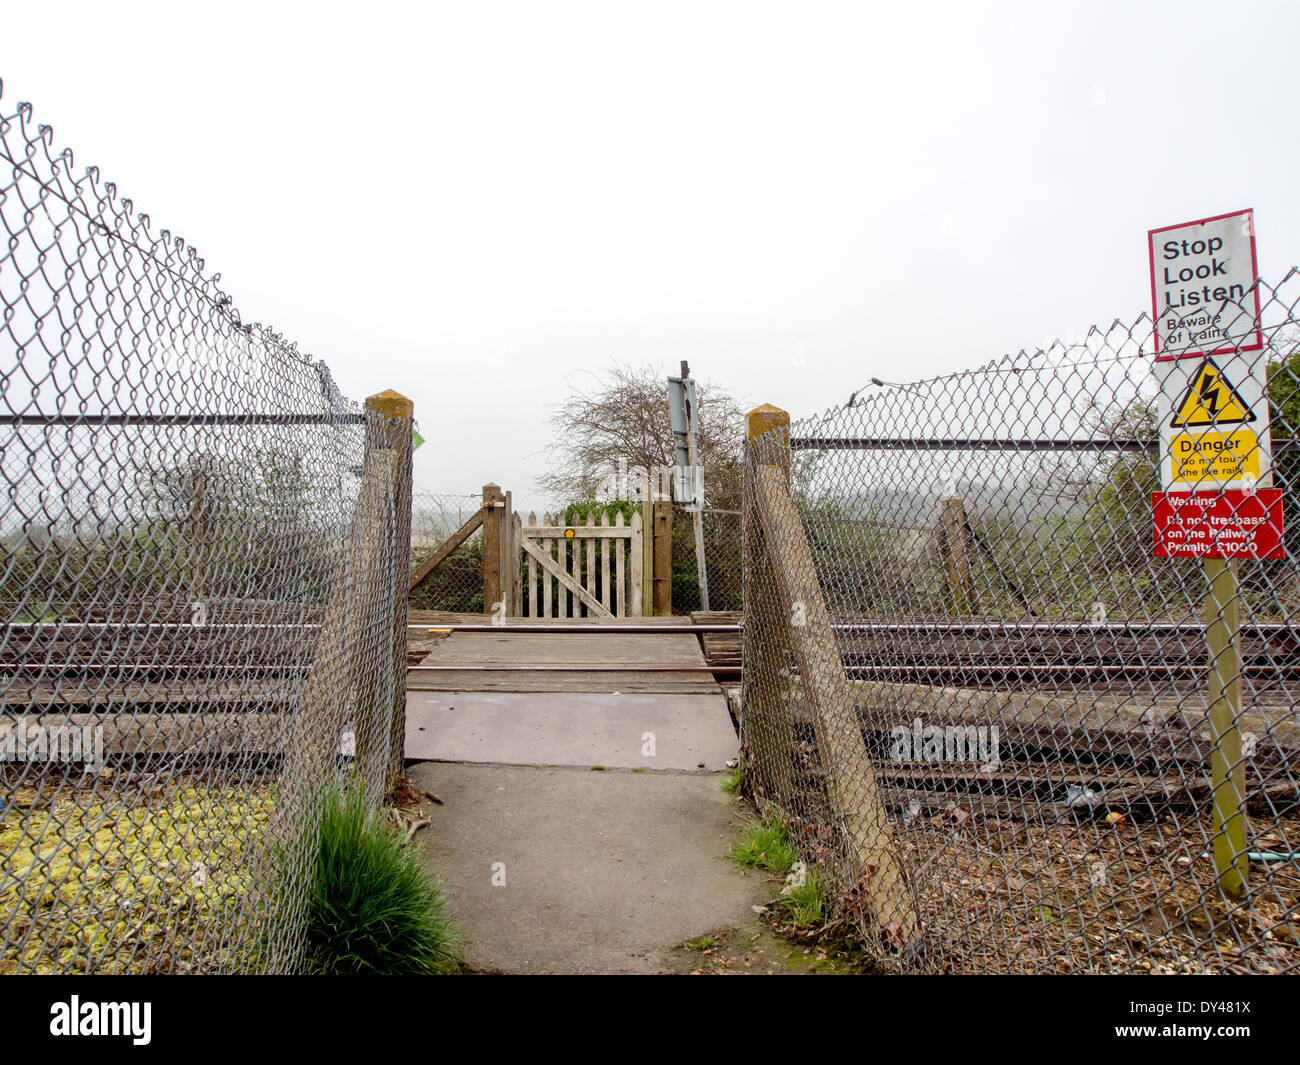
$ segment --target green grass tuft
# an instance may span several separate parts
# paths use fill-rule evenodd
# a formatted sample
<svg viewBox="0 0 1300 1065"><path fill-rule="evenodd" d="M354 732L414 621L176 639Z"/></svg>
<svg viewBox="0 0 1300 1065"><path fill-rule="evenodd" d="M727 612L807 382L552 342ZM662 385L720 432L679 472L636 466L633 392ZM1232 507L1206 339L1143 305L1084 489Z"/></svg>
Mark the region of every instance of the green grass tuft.
<svg viewBox="0 0 1300 1065"><path fill-rule="evenodd" d="M455 972L460 963L457 939L445 909L440 887L423 864L418 852L388 830L381 812L370 812L359 788L327 791L322 802L319 847L311 888L307 924L307 963L310 971L321 974L417 975Z"/></svg>
<svg viewBox="0 0 1300 1065"><path fill-rule="evenodd" d="M697 952L702 952L710 949L714 947L717 941L714 936L706 934L693 940L686 941L683 945L685 949Z"/></svg>
<svg viewBox="0 0 1300 1065"><path fill-rule="evenodd" d="M788 894L781 895L776 902L776 907L791 924L798 926L812 926L821 924L825 920L826 906L826 892L816 869L808 869L803 884L791 887Z"/></svg>
<svg viewBox="0 0 1300 1065"><path fill-rule="evenodd" d="M788 873L798 858L798 852L788 839L778 813L773 809L769 809L752 824L740 841L733 843L730 852L733 859L743 866L762 868L777 874Z"/></svg>
<svg viewBox="0 0 1300 1065"><path fill-rule="evenodd" d="M723 776L721 782L721 787L723 791L729 794L735 794L740 791L744 780L744 774L743 769L739 764L737 766L727 771Z"/></svg>

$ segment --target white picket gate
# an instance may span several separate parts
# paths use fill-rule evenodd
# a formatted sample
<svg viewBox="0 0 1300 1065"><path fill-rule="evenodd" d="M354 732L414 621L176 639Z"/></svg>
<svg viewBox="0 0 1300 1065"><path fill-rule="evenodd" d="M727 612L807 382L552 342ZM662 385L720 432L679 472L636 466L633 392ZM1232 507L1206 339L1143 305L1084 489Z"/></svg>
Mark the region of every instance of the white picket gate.
<svg viewBox="0 0 1300 1065"><path fill-rule="evenodd" d="M588 514L585 524L565 525L563 514L543 514L540 525L534 511L525 524L516 526L526 573L527 617L639 617L643 615L642 570L643 566L642 523L640 512L634 512L630 526L626 524L622 513L615 514L612 524L608 513L602 513L598 525L593 514Z"/></svg>

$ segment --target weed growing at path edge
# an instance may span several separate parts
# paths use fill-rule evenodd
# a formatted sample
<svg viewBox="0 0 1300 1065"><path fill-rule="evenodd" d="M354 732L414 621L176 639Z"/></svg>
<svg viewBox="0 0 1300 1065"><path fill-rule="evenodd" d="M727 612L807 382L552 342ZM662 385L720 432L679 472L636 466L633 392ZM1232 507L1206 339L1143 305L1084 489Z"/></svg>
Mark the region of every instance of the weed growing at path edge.
<svg viewBox="0 0 1300 1065"><path fill-rule="evenodd" d="M368 811L359 788L351 788L345 793L327 791L322 803L319 850L311 888L307 929L307 960L310 971L326 974L434 974L456 971L460 962L455 933L444 911L445 903L439 886L422 862L418 851L389 831L381 812Z"/></svg>
<svg viewBox="0 0 1300 1065"><path fill-rule="evenodd" d="M799 859L798 852L787 836L779 811L775 806L767 805L761 809L758 817L748 828L742 838L731 846L731 856L740 865L751 868L759 868L787 878L774 907L791 926L808 928L822 924L827 918L826 889L817 870L807 868Z"/></svg>
<svg viewBox="0 0 1300 1065"><path fill-rule="evenodd" d="M741 865L750 868L761 868L773 873L784 875L790 871L798 858L798 853L787 837L778 812L773 808L763 811L738 842L732 844L730 852L733 859Z"/></svg>

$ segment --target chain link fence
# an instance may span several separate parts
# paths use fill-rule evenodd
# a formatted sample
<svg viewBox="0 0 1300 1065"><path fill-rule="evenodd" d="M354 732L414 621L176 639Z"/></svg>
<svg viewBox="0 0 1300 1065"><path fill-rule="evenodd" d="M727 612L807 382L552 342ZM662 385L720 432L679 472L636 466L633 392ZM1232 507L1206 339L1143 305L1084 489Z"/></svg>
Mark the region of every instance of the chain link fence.
<svg viewBox="0 0 1300 1065"><path fill-rule="evenodd" d="M739 611L743 610L742 536L740 511L706 509L702 516L702 528L706 563L710 611ZM694 514L674 504L672 538L672 606L674 614L685 615L702 609L694 529Z"/></svg>
<svg viewBox="0 0 1300 1065"><path fill-rule="evenodd" d="M293 971L302 961L307 887L315 861L315 813L319 792L340 774L360 775L373 802L382 796L400 736L405 658L405 584L409 546L410 410L379 396L364 409L342 398L327 370L266 327L244 323L193 247L153 224L93 168L76 177L71 151L55 151L52 132L23 104L0 112L0 299L0 480L0 973Z"/></svg>
<svg viewBox="0 0 1300 1065"><path fill-rule="evenodd" d="M742 737L748 794L782 821L810 871L828 887L833 926L854 925L887 967L905 971L1280 973L1300 970L1300 723L1295 702L1300 672L1299 484L1300 274L1260 287L1265 351L1231 352L1215 360L1227 378L1267 369L1274 484L1286 511L1283 557L1232 562L1238 584L1207 583L1208 562L1153 556L1153 493L1161 490L1158 384L1147 317L965 372L913 383L873 382L844 406L786 426L776 409L754 412L746 461L744 537L746 564Z"/></svg>
<svg viewBox="0 0 1300 1065"><path fill-rule="evenodd" d="M449 554L410 591L410 609L463 613L483 613L483 543L481 530L476 530ZM481 509L482 493L439 493L417 490L413 494L412 534L410 567L413 574L459 529Z"/></svg>

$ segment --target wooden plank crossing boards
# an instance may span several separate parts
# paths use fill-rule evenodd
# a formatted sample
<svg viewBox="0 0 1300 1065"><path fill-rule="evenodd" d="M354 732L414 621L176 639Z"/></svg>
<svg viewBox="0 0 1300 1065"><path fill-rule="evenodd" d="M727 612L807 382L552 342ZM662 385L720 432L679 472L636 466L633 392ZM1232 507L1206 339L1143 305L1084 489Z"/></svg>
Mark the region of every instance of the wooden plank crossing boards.
<svg viewBox="0 0 1300 1065"><path fill-rule="evenodd" d="M419 665L449 667L435 671L410 671L407 680L408 691L607 692L686 694L718 694L720 689L709 672L697 638L691 633L662 633L648 634L601 632L595 627L592 633L530 633L454 632L422 659ZM609 667L654 667L641 671L597 671ZM529 665L549 668L528 669Z"/></svg>
<svg viewBox="0 0 1300 1065"><path fill-rule="evenodd" d="M738 669L741 665L742 655L742 639L740 632L708 632L700 634L704 653L709 665L717 667ZM697 611L690 615L691 623L701 625L739 625L743 616L740 611Z"/></svg>
<svg viewBox="0 0 1300 1065"><path fill-rule="evenodd" d="M456 625L475 625L480 626L491 623L491 618L481 614L475 614L425 610L410 610L409 615L409 625L434 628ZM507 624L552 625L558 628L568 628L580 625L597 629L610 621L599 617L538 618L513 616L505 619ZM656 628L666 626L689 626L692 622L689 616L640 617L630 616L616 619L617 626L643 626Z"/></svg>
<svg viewBox="0 0 1300 1065"><path fill-rule="evenodd" d="M534 764L686 771L719 771L735 756L738 743L724 696L707 665L696 634L689 632L611 632L594 625L589 631L511 633L487 631L453 631L433 647L407 675L408 707L405 752L407 758L510 764Z"/></svg>

